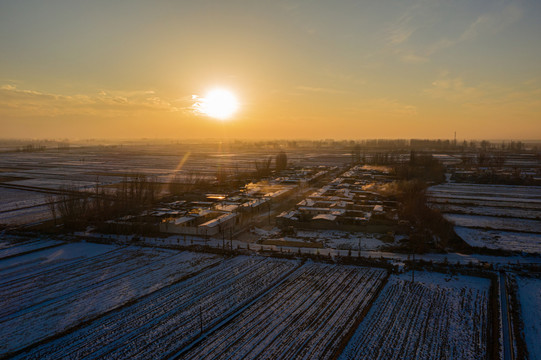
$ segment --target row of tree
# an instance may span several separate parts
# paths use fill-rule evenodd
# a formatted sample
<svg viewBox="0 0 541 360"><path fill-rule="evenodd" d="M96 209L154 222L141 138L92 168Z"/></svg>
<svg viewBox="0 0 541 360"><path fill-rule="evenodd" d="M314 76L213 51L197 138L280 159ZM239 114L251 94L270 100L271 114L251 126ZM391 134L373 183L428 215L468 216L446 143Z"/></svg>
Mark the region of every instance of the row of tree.
<svg viewBox="0 0 541 360"><path fill-rule="evenodd" d="M499 151L491 153L486 151L480 151L477 155L471 156L463 155L461 158L463 166L474 166L476 165L480 167L494 167L501 168L505 163L506 159L506 155L503 151Z"/></svg>
<svg viewBox="0 0 541 360"><path fill-rule="evenodd" d="M160 187L155 178L137 174L129 177L125 176L117 188L104 188L97 180L95 188L91 191L81 190L74 185L63 187L60 195L49 197L48 202L55 224L59 219L67 229L78 229L93 224L136 212L148 207L155 203L160 193Z"/></svg>

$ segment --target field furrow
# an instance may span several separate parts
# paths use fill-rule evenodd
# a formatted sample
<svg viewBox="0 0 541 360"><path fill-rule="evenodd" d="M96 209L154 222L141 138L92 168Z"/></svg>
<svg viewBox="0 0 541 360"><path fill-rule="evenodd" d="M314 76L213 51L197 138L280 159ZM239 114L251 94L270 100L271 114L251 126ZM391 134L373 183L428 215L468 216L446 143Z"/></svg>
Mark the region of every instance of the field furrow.
<svg viewBox="0 0 541 360"><path fill-rule="evenodd" d="M490 281L486 279L461 276L452 278L446 275L434 273L416 273L416 282L411 283L407 275L392 276L389 281L341 355L340 359L378 358L393 359L418 359L447 358L460 359L487 358L488 301Z"/></svg>
<svg viewBox="0 0 541 360"><path fill-rule="evenodd" d="M193 277L162 289L128 306L96 320L81 329L22 354L21 358L53 359L61 355L73 358L152 358L164 356L167 352L174 352L180 347L184 346L200 335L201 323L205 329L211 327L229 314L241 307L298 266L296 261L275 260L256 257L238 257L223 262Z"/></svg>
<svg viewBox="0 0 541 360"><path fill-rule="evenodd" d="M165 250L163 255L159 256L148 254L146 261L125 264L120 262L110 266L120 268L119 275L103 281L93 276L95 283L87 283L88 286L63 294L39 304L22 310L0 319L0 354L17 350L61 332L86 320L93 318L133 300L157 290L217 262L217 256L185 252L179 253ZM63 283L66 288L73 286L72 280L67 280ZM104 269L103 277L108 271Z"/></svg>
<svg viewBox="0 0 541 360"><path fill-rule="evenodd" d="M295 274L273 291L248 308L231 323L212 334L196 347L178 355L187 359L199 359L204 358L227 359L256 358L260 359L297 358L331 358L333 351L333 344L340 340L355 320L356 312L369 301L375 288L383 281L386 271L349 266L342 266L310 263L297 270Z"/></svg>

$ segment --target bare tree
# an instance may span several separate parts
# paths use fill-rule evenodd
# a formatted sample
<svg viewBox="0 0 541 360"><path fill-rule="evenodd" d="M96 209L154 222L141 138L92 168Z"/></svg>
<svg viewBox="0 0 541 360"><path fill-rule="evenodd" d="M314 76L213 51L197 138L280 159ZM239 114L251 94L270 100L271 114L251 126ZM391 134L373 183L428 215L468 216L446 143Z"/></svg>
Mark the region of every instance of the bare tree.
<svg viewBox="0 0 541 360"><path fill-rule="evenodd" d="M48 206L50 211L53 218L54 224L56 227L57 221L56 201L56 197L52 195L48 195L46 199L47 199L47 206Z"/></svg>
<svg viewBox="0 0 541 360"><path fill-rule="evenodd" d="M287 156L285 152L283 151L282 151L276 155L275 164L277 172L278 171L285 170L287 167Z"/></svg>
<svg viewBox="0 0 541 360"><path fill-rule="evenodd" d="M255 161L256 172L256 176L260 177L267 176L270 174L270 166L272 161L272 157L267 157L269 158L259 161Z"/></svg>

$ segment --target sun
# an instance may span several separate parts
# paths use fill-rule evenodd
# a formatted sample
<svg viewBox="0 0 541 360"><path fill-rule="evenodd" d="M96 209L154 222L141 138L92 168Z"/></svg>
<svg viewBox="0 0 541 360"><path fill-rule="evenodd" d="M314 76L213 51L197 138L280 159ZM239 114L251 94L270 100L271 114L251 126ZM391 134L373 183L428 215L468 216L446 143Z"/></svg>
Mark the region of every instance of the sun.
<svg viewBox="0 0 541 360"><path fill-rule="evenodd" d="M221 120L229 119L238 109L239 105L237 99L233 93L227 89L217 88L208 92L203 98L195 97L197 101L195 105L196 110L208 116Z"/></svg>

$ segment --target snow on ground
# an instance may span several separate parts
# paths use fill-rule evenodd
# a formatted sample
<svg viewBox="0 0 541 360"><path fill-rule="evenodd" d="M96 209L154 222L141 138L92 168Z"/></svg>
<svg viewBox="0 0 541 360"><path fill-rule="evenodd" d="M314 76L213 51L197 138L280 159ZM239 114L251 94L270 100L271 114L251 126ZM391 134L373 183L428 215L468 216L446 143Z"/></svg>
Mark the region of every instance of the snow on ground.
<svg viewBox="0 0 541 360"><path fill-rule="evenodd" d="M514 186L447 183L430 187L428 191L429 199L433 207L444 213L444 217L456 225L455 229L458 235L462 237L464 241L473 246L516 251L523 251L529 253L541 253L541 186Z"/></svg>
<svg viewBox="0 0 541 360"><path fill-rule="evenodd" d="M490 194L480 195L473 194L451 193L446 193L444 194L432 192L428 192L428 196L431 198L442 199L460 199L464 202L468 202L487 201L499 203L514 203L523 202L536 207L541 203L541 198L528 197L527 195L521 196L520 197L504 196L503 194L499 194L496 196Z"/></svg>
<svg viewBox="0 0 541 360"><path fill-rule="evenodd" d="M541 253L541 234L515 232L496 230L485 230L456 226L455 231L465 242L474 247L485 247L493 249L502 249L515 251L519 251L527 253Z"/></svg>
<svg viewBox="0 0 541 360"><path fill-rule="evenodd" d="M478 184L458 183L446 183L430 187L428 191L428 195L433 196L446 196L453 195L465 196L472 198L487 197L494 200L502 198L506 200L510 198L515 199L522 199L527 201L532 200L536 200L541 201L541 187L539 186L502 185Z"/></svg>
<svg viewBox="0 0 541 360"><path fill-rule="evenodd" d="M475 359L486 358L487 354L488 302L490 281L486 279L460 275L456 276L426 272L415 272L415 282L410 284L411 272L391 277L341 355L340 359L388 358L403 359L431 359L436 358Z"/></svg>
<svg viewBox="0 0 541 360"><path fill-rule="evenodd" d="M358 315L367 305L373 296L376 288L384 279L386 272L381 269L334 265L309 262L293 273L286 281L252 305L248 307L230 323L205 337L202 342L195 347L177 353L182 359L245 359L292 359L296 358L317 359L331 359L347 333L352 327Z"/></svg>
<svg viewBox="0 0 541 360"><path fill-rule="evenodd" d="M67 263L100 255L118 248L117 246L81 242L79 243L69 243L51 248L41 250L7 259L0 260L0 284L9 281L13 281L21 277L26 277L38 272L42 272ZM37 241L41 244L47 244L47 241Z"/></svg>
<svg viewBox="0 0 541 360"><path fill-rule="evenodd" d="M275 235L280 232L280 229L276 228L276 227L270 230L267 230L256 227L255 227L250 231L253 233L260 236L265 237Z"/></svg>
<svg viewBox="0 0 541 360"><path fill-rule="evenodd" d="M52 220L52 216L49 207L46 205L42 205L33 207L8 211L0 213L0 224L13 225L23 225Z"/></svg>
<svg viewBox="0 0 541 360"><path fill-rule="evenodd" d="M37 187L41 187L49 189L60 189L64 187L76 186L78 188L86 188L95 186L95 180L87 179L91 181L82 181L78 179L65 177L61 178L45 178L39 177L37 178L12 181L8 184L27 186Z"/></svg>
<svg viewBox="0 0 541 360"><path fill-rule="evenodd" d="M505 267L510 264L516 265L523 264L541 264L541 257L537 256L536 257L516 255L514 256L500 256L473 254L451 253L446 254L434 253L429 253L425 254L416 254L414 259L435 262L433 263L473 264L488 263L493 265L497 268ZM347 257L351 251L332 248L294 247L275 245L266 245L236 240L226 241L226 248L241 249L248 249L255 252L263 250L278 253L298 253L300 249L302 254L308 254L325 256L330 258L341 257ZM223 242L221 238L212 238L208 239L195 236L187 236L185 242L182 237L176 236L172 236L165 238L142 237L139 243L151 246L188 245L196 245L207 246L217 248L222 248ZM382 250L363 250L361 253L362 257L381 259L385 259L391 262L396 263L402 262L411 258L411 254L395 253ZM111 237L110 241L123 242L128 243L132 236L123 236ZM353 248L350 255L356 257L360 254ZM400 241L400 236L395 236L396 241ZM96 235L97 239L102 237Z"/></svg>
<svg viewBox="0 0 541 360"><path fill-rule="evenodd" d="M358 250L360 245L361 251L369 250L373 250L382 249L388 244L382 241L372 234L366 234L362 233L358 235L357 234L347 238L332 238L327 241L326 244L327 247L339 249L347 249Z"/></svg>
<svg viewBox="0 0 541 360"><path fill-rule="evenodd" d="M0 242L0 260L4 258L14 256L20 254L37 250L44 248L60 245L64 242L56 240L29 240L21 242L16 242L4 241Z"/></svg>
<svg viewBox="0 0 541 360"><path fill-rule="evenodd" d="M206 331L243 307L300 265L297 261L283 260L252 256L240 256L225 260L195 276L162 289L120 310L110 313L71 333L49 342L20 355L23 359L82 358L90 359L97 358L164 358L181 347L190 343L200 335L201 325Z"/></svg>
<svg viewBox="0 0 541 360"><path fill-rule="evenodd" d="M517 208L502 206L484 206L462 205L444 204L436 203L431 206L438 209L442 212L475 215L497 216L504 217L509 217L527 219L541 219L541 213L540 209L529 209Z"/></svg>
<svg viewBox="0 0 541 360"><path fill-rule="evenodd" d="M46 205L48 201L45 194L36 192L5 188L0 187L0 199L2 200L0 203L0 224L19 225L41 221L51 218L50 208Z"/></svg>
<svg viewBox="0 0 541 360"><path fill-rule="evenodd" d="M117 248L103 254L46 268L29 276L19 278L15 281L6 281L0 285L0 324L0 355L23 348L35 342L63 331L85 320L92 318L177 281L187 275L202 269L219 261L218 256L168 250L130 247Z"/></svg>
<svg viewBox="0 0 541 360"><path fill-rule="evenodd" d="M470 227L485 228L496 230L503 230L523 232L530 232L541 233L541 221L515 218L506 218L485 216L454 214L444 214L444 217L458 226Z"/></svg>
<svg viewBox="0 0 541 360"><path fill-rule="evenodd" d="M0 187L0 199L3 199L0 203L0 211L7 211L29 206L33 206L47 203L47 197L45 194L20 190Z"/></svg>
<svg viewBox="0 0 541 360"><path fill-rule="evenodd" d="M530 359L541 359L541 279L528 278L524 277L517 277L518 290L518 294L522 316L524 323L524 330L526 345Z"/></svg>
<svg viewBox="0 0 541 360"><path fill-rule="evenodd" d="M517 199L509 201L500 201L502 200L495 201L489 197L485 200L474 199L467 197L437 197L429 196L428 201L432 204L436 204L439 206L446 206L444 205L456 206L488 207L501 207L513 210L517 210L521 209L528 210L541 210L541 202L526 202L521 199L517 201Z"/></svg>
<svg viewBox="0 0 541 360"><path fill-rule="evenodd" d="M359 250L359 244L362 250L375 250L384 248L387 244L379 239L377 234L355 232L355 233L333 230L315 230L311 231L305 230L298 230L295 237L291 237L291 241L297 240L298 241L301 239L305 241L308 240L322 243L327 248L351 250Z"/></svg>

